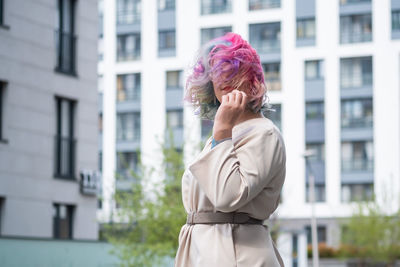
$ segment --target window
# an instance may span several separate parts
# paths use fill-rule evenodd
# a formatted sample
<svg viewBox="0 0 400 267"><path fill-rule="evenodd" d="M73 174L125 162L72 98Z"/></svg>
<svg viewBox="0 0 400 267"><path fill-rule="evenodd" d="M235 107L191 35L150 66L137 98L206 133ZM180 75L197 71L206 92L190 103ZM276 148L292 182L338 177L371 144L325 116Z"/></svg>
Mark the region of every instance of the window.
<svg viewBox="0 0 400 267"><path fill-rule="evenodd" d="M350 43L363 42L368 42L372 40L372 19L371 14L363 14L365 15L360 15L340 16L340 44Z"/></svg>
<svg viewBox="0 0 400 267"><path fill-rule="evenodd" d="M74 20L75 16L75 0L58 0L57 3L58 13L56 33L57 62L56 67L56 71L72 75L76 75L75 62L76 41L76 37L74 32L75 22Z"/></svg>
<svg viewBox="0 0 400 267"><path fill-rule="evenodd" d="M307 102L306 105L306 120L319 120L324 119L324 103L321 101L317 101L319 102Z"/></svg>
<svg viewBox="0 0 400 267"><path fill-rule="evenodd" d="M176 129L182 129L183 127L183 110L181 109L177 110L167 110L166 116L167 128Z"/></svg>
<svg viewBox="0 0 400 267"><path fill-rule="evenodd" d="M98 116L98 123L99 133L101 134L103 131L103 115L101 112Z"/></svg>
<svg viewBox="0 0 400 267"><path fill-rule="evenodd" d="M3 214L4 210L4 206L5 200L3 197L0 197L0 237L2 234L2 224L4 215Z"/></svg>
<svg viewBox="0 0 400 267"><path fill-rule="evenodd" d="M117 155L117 174L119 179L133 179L132 175L132 171L136 173L138 170L138 153L136 152L118 152Z"/></svg>
<svg viewBox="0 0 400 267"><path fill-rule="evenodd" d="M140 22L141 18L141 1L139 0L118 0L117 3L117 24L120 25L132 24Z"/></svg>
<svg viewBox="0 0 400 267"><path fill-rule="evenodd" d="M315 18L307 18L305 19L297 19L297 39L315 39Z"/></svg>
<svg viewBox="0 0 400 267"><path fill-rule="evenodd" d="M141 39L140 34L129 34L127 35L119 35L117 38L117 60L119 61L123 61L136 60L140 59L141 53Z"/></svg>
<svg viewBox="0 0 400 267"><path fill-rule="evenodd" d="M158 0L158 9L159 11L170 10L174 10L175 8L175 0Z"/></svg>
<svg viewBox="0 0 400 267"><path fill-rule="evenodd" d="M326 200L326 196L325 192L326 192L325 188L325 184L315 184L314 187L314 196L315 202L325 202ZM309 193L310 187L307 181L306 186L306 202L310 202L310 191Z"/></svg>
<svg viewBox="0 0 400 267"><path fill-rule="evenodd" d="M366 86L372 86L372 57L361 57L359 58L347 58L341 59L341 73L340 71L341 79L341 88L354 88Z"/></svg>
<svg viewBox="0 0 400 267"><path fill-rule="evenodd" d="M351 128L368 127L372 127L373 121L373 116L372 99L355 99L351 100L342 100L341 105L341 112L342 110L341 119L341 124L342 128Z"/></svg>
<svg viewBox="0 0 400 267"><path fill-rule="evenodd" d="M313 60L309 61L305 61L305 80L310 80L323 79L324 77L324 65L323 60Z"/></svg>
<svg viewBox="0 0 400 267"><path fill-rule="evenodd" d="M72 239L73 237L73 220L74 206L70 205L60 204L53 204L53 238L58 239Z"/></svg>
<svg viewBox="0 0 400 267"><path fill-rule="evenodd" d="M160 31L159 34L159 51L163 51L167 50L167 51L171 50L175 50L175 30L170 31L170 30L168 31Z"/></svg>
<svg viewBox="0 0 400 267"><path fill-rule="evenodd" d="M340 0L340 4L343 5L350 4L365 3L369 3L372 1L370 0Z"/></svg>
<svg viewBox="0 0 400 267"><path fill-rule="evenodd" d="M140 73L136 73L132 74L129 74L117 75L117 101L120 102L138 100L140 100L141 96L141 77Z"/></svg>
<svg viewBox="0 0 400 267"><path fill-rule="evenodd" d="M400 10L394 10L396 11L392 11L392 30L395 31L400 31Z"/></svg>
<svg viewBox="0 0 400 267"><path fill-rule="evenodd" d="M98 161L99 171L102 172L103 168L102 169L103 164L102 166L103 153L101 152L99 152L98 155Z"/></svg>
<svg viewBox="0 0 400 267"><path fill-rule="evenodd" d="M182 73L182 71L167 71L166 74L166 80L167 84L166 88L169 89L183 88Z"/></svg>
<svg viewBox="0 0 400 267"><path fill-rule="evenodd" d="M373 141L354 141L352 142L342 142L341 147L342 168L342 172L357 172L361 171L366 172L372 172L373 168Z"/></svg>
<svg viewBox="0 0 400 267"><path fill-rule="evenodd" d="M327 235L326 226L317 225L317 229L318 243L326 243L327 241ZM309 246L312 242L312 235L311 226L306 226L305 228L307 236L307 243Z"/></svg>
<svg viewBox="0 0 400 267"><path fill-rule="evenodd" d="M227 26L225 27L207 28L201 29L201 45L202 45L216 38L224 35L227 33L232 31L232 27L231 26Z"/></svg>
<svg viewBox="0 0 400 267"><path fill-rule="evenodd" d="M264 72L264 76L267 86L268 90L275 91L280 91L281 89L281 83L280 66L280 62L275 62L277 63L268 63L262 64Z"/></svg>
<svg viewBox="0 0 400 267"><path fill-rule="evenodd" d="M342 202L364 201L373 200L374 191L373 186L374 185L370 183L367 183L363 184L342 184L341 191Z"/></svg>
<svg viewBox="0 0 400 267"><path fill-rule="evenodd" d="M214 14L231 12L231 0L201 0L201 14L203 15L210 14Z"/></svg>
<svg viewBox="0 0 400 267"><path fill-rule="evenodd" d="M59 97L56 97L57 120L56 127L55 148L56 154L55 161L55 177L60 178L71 179L75 179L75 159L76 141L74 137L75 102L75 101Z"/></svg>
<svg viewBox="0 0 400 267"><path fill-rule="evenodd" d="M249 0L249 10L257 10L273 8L279 8L281 4L281 1L279 0Z"/></svg>
<svg viewBox="0 0 400 267"><path fill-rule="evenodd" d="M3 18L4 14L3 16L4 9L4 5L3 0L0 0L0 25L4 25L4 16Z"/></svg>
<svg viewBox="0 0 400 267"><path fill-rule="evenodd" d="M140 113L138 112L133 112L129 113L121 113L117 114L117 140L120 141L139 141L140 139L140 126L141 128L140 119Z"/></svg>
<svg viewBox="0 0 400 267"><path fill-rule="evenodd" d="M3 140L4 140L3 131L4 122L3 113L4 99L5 83L0 81L0 141Z"/></svg>
<svg viewBox="0 0 400 267"><path fill-rule="evenodd" d="M264 114L264 116L268 118L273 121L276 126L280 129L281 129L281 104L273 104L271 108L274 110L267 110Z"/></svg>
<svg viewBox="0 0 400 267"><path fill-rule="evenodd" d="M272 23L254 24L250 25L250 42L255 49L260 53L274 53L280 51L280 22L274 22Z"/></svg>

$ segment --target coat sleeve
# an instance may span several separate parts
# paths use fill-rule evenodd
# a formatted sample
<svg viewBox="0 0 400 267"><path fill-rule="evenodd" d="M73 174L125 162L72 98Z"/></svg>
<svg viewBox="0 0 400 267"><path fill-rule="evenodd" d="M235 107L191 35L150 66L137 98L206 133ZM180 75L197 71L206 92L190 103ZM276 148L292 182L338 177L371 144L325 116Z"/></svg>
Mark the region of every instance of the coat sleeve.
<svg viewBox="0 0 400 267"><path fill-rule="evenodd" d="M277 173L281 173L282 168L285 168L286 160L285 149L284 144L279 132L274 129L259 129L254 129L247 133L238 140L234 142L235 138L227 140L217 145L211 150L204 154L195 162L189 166L189 169L208 198L218 211L227 212L235 211L245 205L258 195L269 183Z"/></svg>

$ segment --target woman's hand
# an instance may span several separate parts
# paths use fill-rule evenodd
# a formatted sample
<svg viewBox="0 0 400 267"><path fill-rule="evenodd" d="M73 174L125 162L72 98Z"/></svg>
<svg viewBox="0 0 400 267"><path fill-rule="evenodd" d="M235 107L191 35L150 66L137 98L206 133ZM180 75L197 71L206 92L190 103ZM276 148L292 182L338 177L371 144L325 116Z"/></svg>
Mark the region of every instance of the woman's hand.
<svg viewBox="0 0 400 267"><path fill-rule="evenodd" d="M239 119L245 110L248 100L246 93L235 89L231 92L227 94L222 96L221 104L217 111L214 122L213 132L213 136L216 141L226 138L232 137L232 131L233 127L237 124Z"/></svg>

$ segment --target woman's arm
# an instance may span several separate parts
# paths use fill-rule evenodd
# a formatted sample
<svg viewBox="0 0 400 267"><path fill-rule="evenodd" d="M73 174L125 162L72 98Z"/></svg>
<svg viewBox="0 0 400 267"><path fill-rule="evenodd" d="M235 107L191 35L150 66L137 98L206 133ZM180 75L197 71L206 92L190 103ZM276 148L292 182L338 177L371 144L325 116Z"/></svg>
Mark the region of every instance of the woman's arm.
<svg viewBox="0 0 400 267"><path fill-rule="evenodd" d="M238 209L245 205L260 193L274 178L277 174L282 175L285 171L286 157L284 144L278 132L274 129L265 129L265 127L256 127L239 140L233 143L232 139L228 139L216 146L211 150L204 154L188 168L199 183L200 186L217 210L224 212L230 212Z"/></svg>

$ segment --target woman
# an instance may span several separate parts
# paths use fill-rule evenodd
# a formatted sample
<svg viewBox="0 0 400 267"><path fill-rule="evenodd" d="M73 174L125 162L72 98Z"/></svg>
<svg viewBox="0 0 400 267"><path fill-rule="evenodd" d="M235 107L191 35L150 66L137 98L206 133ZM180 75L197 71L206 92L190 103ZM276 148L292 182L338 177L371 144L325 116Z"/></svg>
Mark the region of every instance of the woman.
<svg viewBox="0 0 400 267"><path fill-rule="evenodd" d="M213 133L200 154L185 171L182 180L182 198L188 217L187 223L182 227L179 237L179 246L175 260L175 267L268 267L283 266L281 258L272 240L268 228L262 224L277 207L285 176L286 166L286 158L284 142L278 129L269 119L262 116L261 108L265 107L266 92L262 68L259 57L254 49L237 34L229 33L224 36L213 40L202 49L192 73L188 78L186 99L199 109L203 118L214 119Z"/></svg>

